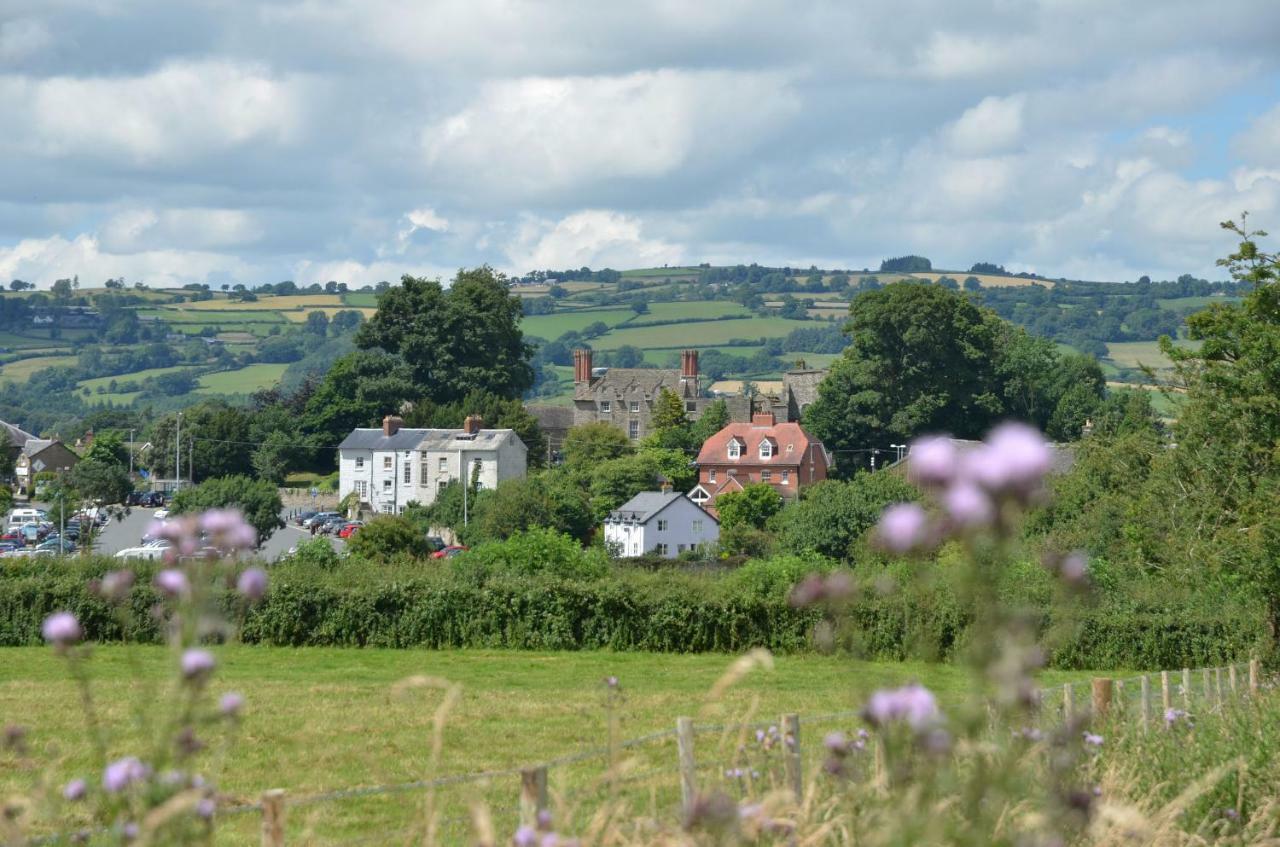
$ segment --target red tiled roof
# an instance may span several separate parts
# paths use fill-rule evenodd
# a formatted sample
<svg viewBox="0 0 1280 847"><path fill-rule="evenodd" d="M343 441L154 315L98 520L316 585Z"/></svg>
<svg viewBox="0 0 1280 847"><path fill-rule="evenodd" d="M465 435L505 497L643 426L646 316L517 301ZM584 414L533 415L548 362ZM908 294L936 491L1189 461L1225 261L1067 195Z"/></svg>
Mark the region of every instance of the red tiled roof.
<svg viewBox="0 0 1280 847"><path fill-rule="evenodd" d="M698 465L749 464L767 466L799 466L809 446L821 444L805 432L798 423L779 423L768 425L745 422L731 423L704 442L697 458ZM740 459L729 459L728 448L730 439L738 438L743 445ZM774 453L773 458L761 459L759 453L760 443L766 439L773 441ZM792 445L793 449L788 453L787 446Z"/></svg>

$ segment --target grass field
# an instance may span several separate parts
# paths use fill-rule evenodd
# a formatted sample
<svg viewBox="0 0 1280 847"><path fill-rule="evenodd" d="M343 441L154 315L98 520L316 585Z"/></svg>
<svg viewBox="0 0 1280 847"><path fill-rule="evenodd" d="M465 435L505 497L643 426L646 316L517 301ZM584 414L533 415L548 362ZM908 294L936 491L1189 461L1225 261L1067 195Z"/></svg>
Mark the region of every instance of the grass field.
<svg viewBox="0 0 1280 847"><path fill-rule="evenodd" d="M216 372L201 376L195 393L204 394L226 394L249 393L276 385L289 365L282 363L258 363L236 370Z"/></svg>
<svg viewBox="0 0 1280 847"><path fill-rule="evenodd" d="M750 310L740 304L729 301L674 301L650 303L648 312L635 318L637 322L702 318L716 318L729 315L738 316L748 316L752 314Z"/></svg>
<svg viewBox="0 0 1280 847"><path fill-rule="evenodd" d="M106 388L113 380L119 383L127 381L133 381L140 382L146 378L179 371L192 369L189 365L147 369L131 373L88 379L82 381L78 384L80 388L88 388L92 391L96 391L98 387Z"/></svg>
<svg viewBox="0 0 1280 847"><path fill-rule="evenodd" d="M377 310L370 308L358 308L347 306L339 307L324 307L310 308L298 311L286 311L279 313L285 320L295 323L304 323L310 314L315 311L324 312L330 319L335 314L342 311L360 311L366 319L371 318Z"/></svg>
<svg viewBox="0 0 1280 847"><path fill-rule="evenodd" d="M0 368L0 380L10 380L24 383L32 374L41 369L58 366L71 366L77 362L78 357L74 355L54 355L34 357L13 362L6 364Z"/></svg>
<svg viewBox="0 0 1280 847"><path fill-rule="evenodd" d="M714 346L708 347L692 344L691 346L702 352L709 350L716 350L731 355L749 357L764 348L762 345L741 346ZM667 366L669 359L674 356L676 360L674 367L678 367L679 351L674 349L644 350L644 360L649 363L660 366Z"/></svg>
<svg viewBox="0 0 1280 847"><path fill-rule="evenodd" d="M856 709L874 688L918 679L935 690L945 708L967 693L967 679L961 668L918 664L874 664L814 655L776 657L773 668L750 671L715 702L707 694L733 661L730 656L535 652L296 649L218 647L220 669L210 687L215 697L228 689L244 693L247 705L239 742L228 766L210 773L232 802L254 801L265 788L284 787L293 800L337 788L395 784L428 777L518 767L607 744L604 677L617 676L623 692L616 714L618 739L671 729L680 714L708 723L749 718L774 722L785 711L811 716ZM0 648L0 722L24 724L35 757L53 759L53 785L94 770L75 687L60 660L45 648ZM153 712L170 696L166 687L153 688L174 660L164 648L98 647L88 669L108 726L120 730L109 743L111 757L146 750L132 725L133 706ZM403 825L421 795L412 794L302 806L290 812L291 842L321 843ZM442 756L434 769L428 763L433 712L444 699L439 687L400 684L412 676L460 685L460 695L445 724ZM604 760L551 770L552 795L580 795L601 776ZM518 778L496 778L484 794L496 808L504 832L510 832ZM734 740L710 733L698 739L700 761L731 761ZM647 766L674 772L675 751L669 740L637 750ZM256 819L230 818L219 843L257 843ZM443 807L464 813L463 799L478 792L471 787L440 795ZM6 796L23 785L15 768L0 770L0 789ZM832 728L814 720L809 750L817 756L819 734ZM1046 684L1084 675L1045 674ZM141 670L140 684L133 681L132 662ZM849 731L856 723L850 717L837 725Z"/></svg>
<svg viewBox="0 0 1280 847"><path fill-rule="evenodd" d="M182 306L141 310L140 314L157 317L171 324L195 323L200 324L250 324L263 323L267 324L282 323L286 320L280 312L260 310L246 312L223 304L220 309L188 309Z"/></svg>
<svg viewBox="0 0 1280 847"><path fill-rule="evenodd" d="M1172 362L1160 352L1158 341L1144 341L1142 342L1125 342L1107 343L1108 359L1116 365L1121 367L1136 368L1143 364L1158 370L1165 370L1171 368ZM1178 347L1193 348L1197 346L1195 342L1180 339L1176 343Z"/></svg>
<svg viewBox="0 0 1280 847"><path fill-rule="evenodd" d="M1223 304L1238 303L1242 301L1241 297L1221 296L1195 296L1191 297L1171 298L1161 298L1156 301L1160 307L1180 311L1188 309L1201 309L1211 304Z"/></svg>
<svg viewBox="0 0 1280 847"><path fill-rule="evenodd" d="M652 348L709 345L721 345L733 339L746 339L782 337L797 328L813 328L814 322L771 318L744 318L687 325L675 324L654 327L628 328L616 329L593 341L593 346L599 349L612 349L625 345L633 345L643 349Z"/></svg>
<svg viewBox="0 0 1280 847"><path fill-rule="evenodd" d="M177 304L175 308L194 310L220 310L233 309L239 311L265 311L292 310L311 307L321 308L328 307L342 308L343 304L342 294L305 294L304 295L260 296L258 300L251 302L233 302L228 299L219 297L211 300Z"/></svg>
<svg viewBox="0 0 1280 847"><path fill-rule="evenodd" d="M374 292L349 292L341 296L342 303L349 306L361 308L376 308L378 295Z"/></svg>
<svg viewBox="0 0 1280 847"><path fill-rule="evenodd" d="M521 320L521 329L525 334L548 340L554 340L570 330L580 332L587 326L598 321L612 327L636 315L630 308L597 310L578 310L570 312L526 317Z"/></svg>

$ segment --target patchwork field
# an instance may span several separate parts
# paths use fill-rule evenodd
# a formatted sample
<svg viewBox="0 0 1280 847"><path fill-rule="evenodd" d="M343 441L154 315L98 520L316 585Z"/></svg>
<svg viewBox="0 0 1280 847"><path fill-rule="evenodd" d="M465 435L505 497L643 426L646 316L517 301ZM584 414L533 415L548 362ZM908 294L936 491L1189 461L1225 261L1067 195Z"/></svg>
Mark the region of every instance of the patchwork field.
<svg viewBox="0 0 1280 847"><path fill-rule="evenodd" d="M745 318L723 321L705 322L694 325L681 325L677 324L649 327L616 329L593 341L593 346L599 349L613 349L626 345L632 345L642 348L677 348L683 346L720 345L734 339L748 339L782 337L797 328L813 328L813 322L773 318Z"/></svg>
<svg viewBox="0 0 1280 847"><path fill-rule="evenodd" d="M633 310L625 308L596 310L576 310L571 312L524 317L521 322L521 329L528 335L548 340L554 340L569 331L580 332L592 323L603 322L611 328L636 315Z"/></svg>
<svg viewBox="0 0 1280 847"><path fill-rule="evenodd" d="M1143 342L1120 342L1107 344L1108 352L1107 358L1117 366L1129 368L1137 368L1145 365L1158 370L1167 370L1172 367L1172 362L1161 352L1157 341L1145 341ZM1194 349L1198 348L1198 343L1179 338L1175 343L1180 347Z"/></svg>
<svg viewBox="0 0 1280 847"><path fill-rule="evenodd" d="M0 367L0 380L10 380L18 382L25 382L35 372L42 369L59 366L69 366L75 364L79 357L72 355L53 355L51 356L39 356L8 363Z"/></svg>
<svg viewBox="0 0 1280 847"><path fill-rule="evenodd" d="M935 282L941 277L946 276L956 280L956 282L962 285L965 279L970 276L976 277L984 287L1021 287L1036 284L1049 288L1053 287L1055 283L1051 280L1037 279L1030 279L1019 277L988 274L975 274L957 271L947 271L945 272L919 272L909 275L915 278L929 280Z"/></svg>
<svg viewBox="0 0 1280 847"><path fill-rule="evenodd" d="M242 393L247 394L261 389L270 387L278 383L288 365L283 363L257 363L240 369L206 374L200 377L196 393L205 394L231 394Z"/></svg>
<svg viewBox="0 0 1280 847"><path fill-rule="evenodd" d="M918 664L877 664L813 655L775 657L772 669L753 669L714 700L708 694L733 661L731 656L470 651L283 649L241 646L216 648L220 667L211 686L214 697L230 689L243 693L247 706L232 756L219 755L220 739L211 729L205 736L213 751L201 764L226 794L225 803L254 802L264 789L283 787L294 801L332 789L395 784L436 776L508 769L607 745L610 718L603 679L616 675L622 692L613 710L618 740L671 729L678 715L690 715L704 724L744 719L775 721L780 713L797 712L814 739L807 747L816 758L822 731L857 726L851 717L825 723L817 716L855 710L874 688L916 680L933 687L945 708L966 693L966 676L961 668ZM60 660L46 648L0 648L0 722L24 724L35 759L52 762L49 778L54 786L95 771L75 687ZM168 685L158 685L174 659L162 648L99 646L87 668L104 725L113 728L108 755L145 754L145 741L132 728L135 705L154 717L173 700ZM385 838L410 822L423 796L419 792L303 805L289 812L290 843L326 843L378 830ZM518 777L502 776L485 785L442 790L437 798L445 818L466 816L466 800L487 799L504 838L513 829ZM550 769L550 784L558 806L571 806L600 785L607 758L586 756L578 765ZM675 747L668 737L629 751L644 768L674 773ZM431 722L447 684L459 685L459 697L445 720L441 757L430 764ZM704 763L732 761L738 734L700 734L698 753ZM257 820L249 815L224 819L218 844L257 844ZM0 792L7 796L24 786L25 775L14 768L0 770ZM1046 685L1082 675L1045 674ZM660 790L665 793L676 785L668 779ZM451 832L444 843L463 843Z"/></svg>
<svg viewBox="0 0 1280 847"><path fill-rule="evenodd" d="M122 383L127 381L140 382L149 377L191 369L189 365L147 369L126 374L94 378L82 381L78 384L81 389L87 388L95 393L99 387L107 389L111 382Z"/></svg>
<svg viewBox="0 0 1280 847"><path fill-rule="evenodd" d="M342 295L334 294L305 294L303 295L280 295L264 296L253 302L233 302L226 298L216 297L211 300L179 304L183 309L204 310L219 310L231 308L240 311L275 311L306 308L343 307Z"/></svg>
<svg viewBox="0 0 1280 847"><path fill-rule="evenodd" d="M335 313L346 311L358 311L367 319L373 316L377 310L370 308L358 308L347 306L339 307L319 307L296 311L286 311L279 313L285 320L295 323L304 323L312 312L323 312L331 319Z"/></svg>

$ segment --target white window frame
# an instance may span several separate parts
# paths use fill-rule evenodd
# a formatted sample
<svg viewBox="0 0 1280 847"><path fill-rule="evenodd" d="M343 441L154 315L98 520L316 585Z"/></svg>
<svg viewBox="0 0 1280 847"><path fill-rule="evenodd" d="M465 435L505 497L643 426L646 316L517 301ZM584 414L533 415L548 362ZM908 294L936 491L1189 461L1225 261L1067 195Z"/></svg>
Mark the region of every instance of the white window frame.
<svg viewBox="0 0 1280 847"><path fill-rule="evenodd" d="M605 414L611 414L611 400L600 400L600 413Z"/></svg>
<svg viewBox="0 0 1280 847"><path fill-rule="evenodd" d="M364 469L365 460L363 456L357 456L354 460L354 467L357 469Z"/></svg>
<svg viewBox="0 0 1280 847"><path fill-rule="evenodd" d="M716 469L712 468L708 470L708 483L715 483L717 478L717 473Z"/></svg>
<svg viewBox="0 0 1280 847"><path fill-rule="evenodd" d="M411 461L406 460L403 464L403 474L402 483L405 485L412 485L412 469L413 465Z"/></svg>
<svg viewBox="0 0 1280 847"><path fill-rule="evenodd" d="M741 455L741 443L735 438L730 440L728 447L728 458L733 459L738 459Z"/></svg>
<svg viewBox="0 0 1280 847"><path fill-rule="evenodd" d="M383 457L383 469L384 471L393 469L393 457L389 455Z"/></svg>
<svg viewBox="0 0 1280 847"><path fill-rule="evenodd" d="M631 420L629 423L629 427L628 431L629 437L634 439L639 437L639 420Z"/></svg>
<svg viewBox="0 0 1280 847"><path fill-rule="evenodd" d="M761 482L772 482L772 474L771 470L763 469L760 473Z"/></svg>
<svg viewBox="0 0 1280 847"><path fill-rule="evenodd" d="M691 531L698 533L703 532L703 520L697 519L691 522Z"/></svg>
<svg viewBox="0 0 1280 847"><path fill-rule="evenodd" d="M388 478L383 478L383 491L388 492L392 490L393 479Z"/></svg>
<svg viewBox="0 0 1280 847"><path fill-rule="evenodd" d="M629 411L632 413L639 413L639 401L635 400L629 401Z"/></svg>
<svg viewBox="0 0 1280 847"><path fill-rule="evenodd" d="M659 543L655 545L654 551L656 555L666 557L669 552L669 546L665 543Z"/></svg>
<svg viewBox="0 0 1280 847"><path fill-rule="evenodd" d="M669 521L665 519L659 519L657 522L657 531L664 532L668 530L669 525Z"/></svg>
<svg viewBox="0 0 1280 847"><path fill-rule="evenodd" d="M784 485L789 485L789 470L782 470L780 484L786 486Z"/></svg>
<svg viewBox="0 0 1280 847"><path fill-rule="evenodd" d="M767 439L762 440L759 449L759 454L761 459L769 459L773 457L774 453L772 443Z"/></svg>
<svg viewBox="0 0 1280 847"><path fill-rule="evenodd" d="M439 473L446 473L448 469L448 461L447 457L442 456L438 458L437 468Z"/></svg>

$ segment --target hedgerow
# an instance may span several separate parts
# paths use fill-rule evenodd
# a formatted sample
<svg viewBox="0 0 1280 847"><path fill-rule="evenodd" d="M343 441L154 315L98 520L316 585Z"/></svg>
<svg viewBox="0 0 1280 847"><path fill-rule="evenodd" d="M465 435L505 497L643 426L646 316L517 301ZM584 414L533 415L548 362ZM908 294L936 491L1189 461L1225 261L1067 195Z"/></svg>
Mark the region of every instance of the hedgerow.
<svg viewBox="0 0 1280 847"><path fill-rule="evenodd" d="M614 564L601 574L594 560L577 571L565 561L554 570L532 571L494 555L477 568L462 557L451 561L403 560L379 564L349 559L338 564L297 561L272 567L270 592L261 603L245 611L230 590L220 601L233 620L242 617L241 638L247 642L291 646L480 648L702 652L735 652L758 646L782 653L813 650L811 636L823 613L789 606L786 589L803 571L831 569L831 563L793 557L757 561L730 572L638 569ZM1223 592L1166 592L1159 601L1142 592L1075 609L1047 601L1036 565L1012 571L1007 584L991 588L1022 602L1047 642L1052 666L1064 668L1171 668L1204 666L1264 652L1269 640L1260 603ZM843 613L855 651L872 659L952 659L962 648L970 625L942 566L930 580L907 580L907 566L867 565L852 574L860 588ZM60 609L73 611L92 640L158 642L162 637L149 611L159 600L149 583L156 566L137 563L138 580L130 599L133 623L127 624L85 584L113 567L111 559L87 558L64 562L34 560L0 570L0 645L38 644L42 619Z"/></svg>

